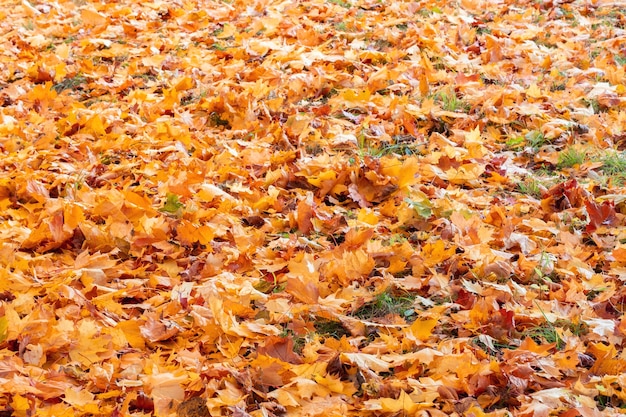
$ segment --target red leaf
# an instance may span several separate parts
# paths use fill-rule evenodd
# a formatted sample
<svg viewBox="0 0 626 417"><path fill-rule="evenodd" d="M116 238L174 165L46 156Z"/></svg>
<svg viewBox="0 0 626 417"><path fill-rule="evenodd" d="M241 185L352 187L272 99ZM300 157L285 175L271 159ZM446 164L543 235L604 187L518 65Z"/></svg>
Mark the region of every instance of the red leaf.
<svg viewBox="0 0 626 417"><path fill-rule="evenodd" d="M614 207L614 203L611 201L604 201L601 205L592 200L585 200L585 204L589 218L589 223L585 229L587 233L593 233L600 225L613 225L617 219L616 218L616 213Z"/></svg>
<svg viewBox="0 0 626 417"><path fill-rule="evenodd" d="M567 209L581 207L585 200L586 194L585 190L580 187L575 179L572 179L565 182L557 184L549 189L544 195L541 204L543 209L548 213L560 212Z"/></svg>

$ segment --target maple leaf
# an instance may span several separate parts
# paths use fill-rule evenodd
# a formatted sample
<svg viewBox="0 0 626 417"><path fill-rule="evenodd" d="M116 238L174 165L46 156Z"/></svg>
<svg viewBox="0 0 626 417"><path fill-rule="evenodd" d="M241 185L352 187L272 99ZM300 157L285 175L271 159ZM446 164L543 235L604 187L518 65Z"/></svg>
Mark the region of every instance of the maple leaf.
<svg viewBox="0 0 626 417"><path fill-rule="evenodd" d="M0 343L2 343L7 339L8 335L8 321L7 317L3 315L0 319Z"/></svg>
<svg viewBox="0 0 626 417"><path fill-rule="evenodd" d="M397 399L389 398L383 398L365 401L365 408L371 410L377 410L388 413L407 413L411 414L415 413L419 410L432 406L432 403L415 403L405 391L401 391L399 396Z"/></svg>
<svg viewBox="0 0 626 417"><path fill-rule="evenodd" d="M296 364L302 363L301 358L293 352L294 345L292 339L275 336L271 336L265 340L264 344L257 349L259 353L279 359L285 362Z"/></svg>
<svg viewBox="0 0 626 417"><path fill-rule="evenodd" d="M169 339L178 334L179 330L175 325L168 326L167 324L157 318L155 314L149 314L145 323L139 327L141 335L147 340L151 342L155 342Z"/></svg>
<svg viewBox="0 0 626 417"><path fill-rule="evenodd" d="M179 201L178 196L174 194L168 193L166 197L166 201L160 211L175 215L180 217L183 207L184 209L184 204Z"/></svg>
<svg viewBox="0 0 626 417"><path fill-rule="evenodd" d="M589 218L589 222L585 229L589 233L596 231L601 225L611 225L615 224L617 220L613 201L605 201L600 204L588 199L584 201L584 202Z"/></svg>
<svg viewBox="0 0 626 417"><path fill-rule="evenodd" d="M176 412L178 417L192 417L205 416L209 415L209 410L206 404L206 400L200 397L194 397L180 403L177 408ZM245 414L240 414L241 417L245 417Z"/></svg>
<svg viewBox="0 0 626 417"><path fill-rule="evenodd" d="M0 96L0 330L0 410L17 415L269 415L337 416L420 415L619 415L626 397L619 389L624 366L626 252L624 247L624 86L623 9L611 1L522 3L474 1L381 3L374 0L219 2L180 5L174 2L21 2L1 9L3 57Z"/></svg>
<svg viewBox="0 0 626 417"><path fill-rule="evenodd" d="M427 319L425 320L416 320L410 327L407 331L407 337L416 341L422 342L427 341L431 334L433 329L437 324L437 319Z"/></svg>

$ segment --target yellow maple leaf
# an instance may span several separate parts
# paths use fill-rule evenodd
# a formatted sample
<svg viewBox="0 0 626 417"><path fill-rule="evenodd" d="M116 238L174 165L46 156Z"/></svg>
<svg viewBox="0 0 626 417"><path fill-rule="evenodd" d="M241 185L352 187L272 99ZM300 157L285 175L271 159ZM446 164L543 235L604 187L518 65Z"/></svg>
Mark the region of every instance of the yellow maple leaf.
<svg viewBox="0 0 626 417"><path fill-rule="evenodd" d="M72 406L76 409L86 413L99 413L99 408L97 403L95 400L95 395L88 391L83 389L77 389L72 387L68 387L65 391L63 401L68 404Z"/></svg>
<svg viewBox="0 0 626 417"><path fill-rule="evenodd" d="M389 372L390 368L390 364L387 362L379 358L375 355L363 353L353 353L345 352L341 354L341 358L348 362L360 367L364 369L370 369L376 372Z"/></svg>
<svg viewBox="0 0 626 417"><path fill-rule="evenodd" d="M324 397L333 392L323 384L318 383L317 380L312 380L308 378L297 378L296 383L298 394L301 398L309 400L314 397ZM342 392L340 391L334 391L337 392ZM318 375L314 376L317 377Z"/></svg>
<svg viewBox="0 0 626 417"><path fill-rule="evenodd" d="M469 151L468 157L476 159L482 158L486 155L486 150L483 145L484 140L481 136L480 130L478 126L466 134L465 135L464 145Z"/></svg>
<svg viewBox="0 0 626 417"><path fill-rule="evenodd" d="M136 320L126 320L124 321L120 321L116 326L116 328L122 331L124 336L126 340L130 346L137 349L141 349L145 348L145 340L141 333L140 322Z"/></svg>
<svg viewBox="0 0 626 417"><path fill-rule="evenodd" d="M81 19L86 25L93 26L98 26L103 25L107 23L107 18L101 14L94 10L90 9L81 9Z"/></svg>
<svg viewBox="0 0 626 417"><path fill-rule="evenodd" d="M174 88L178 91L183 91L191 89L194 85L194 80L190 77L184 77L179 80L176 83Z"/></svg>
<svg viewBox="0 0 626 417"><path fill-rule="evenodd" d="M53 87L52 83L49 81L44 84L40 84L35 86L32 90L28 92L27 96L30 100L34 101L38 101L43 107L48 106L49 102L57 98L57 92L51 87Z"/></svg>
<svg viewBox="0 0 626 417"><path fill-rule="evenodd" d="M30 415L29 411L31 410L31 401L27 398L19 394L14 394L10 404L14 415L19 417L24 416Z"/></svg>
<svg viewBox="0 0 626 417"><path fill-rule="evenodd" d="M426 243L422 249L422 255L424 259L424 264L428 267L432 267L440 263L454 255L456 248L452 246L446 250L446 245L443 240L438 240L433 243Z"/></svg>
<svg viewBox="0 0 626 417"><path fill-rule="evenodd" d="M423 342L428 340L431 335L434 328L438 323L438 320L434 319L421 319L415 321L406 331L407 338L417 341Z"/></svg>
<svg viewBox="0 0 626 417"><path fill-rule="evenodd" d="M343 393L346 388L345 384L338 377L328 374L324 376L317 374L312 377L317 383L326 388L332 392Z"/></svg>
<svg viewBox="0 0 626 417"><path fill-rule="evenodd" d="M279 388L269 393L268 397L276 399L281 405L288 407L299 407L301 404L297 397L296 397L295 393L291 392L291 389L283 388Z"/></svg>
<svg viewBox="0 0 626 417"><path fill-rule="evenodd" d="M336 172L332 170L326 170L314 176L308 177L307 176L307 181L311 184L317 187L321 187L323 182L328 181L332 181L336 180L337 176Z"/></svg>
<svg viewBox="0 0 626 417"><path fill-rule="evenodd" d="M420 404L415 403L407 393L402 389L397 399L389 398L385 398L373 399L365 401L365 407L369 410L375 410L388 413L407 413L407 415L412 415L422 408L432 407L432 403Z"/></svg>
<svg viewBox="0 0 626 417"><path fill-rule="evenodd" d="M448 169L445 173L448 180L453 184L470 184L475 183L485 170L484 165L476 163L466 163L457 168L452 168Z"/></svg>
<svg viewBox="0 0 626 417"><path fill-rule="evenodd" d="M371 96L371 92L367 89L356 90L354 89L347 89L341 92L341 98L347 102L351 102L356 104L365 103L369 101Z"/></svg>
<svg viewBox="0 0 626 417"><path fill-rule="evenodd" d="M98 363L113 353L111 343L112 337L108 334L101 334L100 326L92 320L83 319L77 326L78 332L78 338L77 343L73 346L69 353L69 357L74 361L76 361L87 367L91 366L95 363Z"/></svg>
<svg viewBox="0 0 626 417"><path fill-rule="evenodd" d="M372 211L371 210L366 208L361 208L363 209L360 209L357 216L357 220L359 221L370 225L374 225L378 224L379 220L378 216Z"/></svg>
<svg viewBox="0 0 626 417"><path fill-rule="evenodd" d="M92 133L96 136L105 135L106 133L105 125L103 121L102 116L98 114L95 114L85 122L84 131L88 133Z"/></svg>
<svg viewBox="0 0 626 417"><path fill-rule="evenodd" d="M411 157L412 158L407 158L401 162L394 158L385 158L381 161L382 165L381 170L383 174L394 178L399 189L403 190L407 187L418 182L418 178L416 176L420 169L417 158Z"/></svg>
<svg viewBox="0 0 626 417"><path fill-rule="evenodd" d="M526 91L526 95L529 97L536 99L541 98L543 95L540 88L536 85L538 84L533 83Z"/></svg>

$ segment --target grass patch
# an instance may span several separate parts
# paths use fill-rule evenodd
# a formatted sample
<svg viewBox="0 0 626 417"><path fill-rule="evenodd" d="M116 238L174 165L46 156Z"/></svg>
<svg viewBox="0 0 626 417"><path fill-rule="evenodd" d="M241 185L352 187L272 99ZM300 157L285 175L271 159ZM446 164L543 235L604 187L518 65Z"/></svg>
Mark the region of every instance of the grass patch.
<svg viewBox="0 0 626 417"><path fill-rule="evenodd" d="M560 82L553 82L550 87L550 91L552 92L559 91L564 91L566 88L566 82L564 81Z"/></svg>
<svg viewBox="0 0 626 417"><path fill-rule="evenodd" d="M428 143L426 142L418 142L416 137L409 135L394 135L393 138L393 143L387 145L386 150L387 154L393 154L402 156L421 155L423 154L425 145Z"/></svg>
<svg viewBox="0 0 626 417"><path fill-rule="evenodd" d="M547 343L550 344L555 343L557 350L564 349L565 343L558 333L555 326L548 322L543 323L543 324L527 329L522 333L522 337L529 337L535 341L539 345Z"/></svg>
<svg viewBox="0 0 626 417"><path fill-rule="evenodd" d="M327 0L329 3L337 5L345 8L348 9L352 7L352 4L347 1L343 0Z"/></svg>
<svg viewBox="0 0 626 417"><path fill-rule="evenodd" d="M70 90L74 91L82 86L88 82L85 76L81 74L74 75L76 76L66 78L62 81L56 84L52 87L58 94L65 90Z"/></svg>
<svg viewBox="0 0 626 417"><path fill-rule="evenodd" d="M336 23L334 26L336 30L344 32L348 32L349 31L346 23L344 22L338 22L340 23Z"/></svg>
<svg viewBox="0 0 626 417"><path fill-rule="evenodd" d="M473 337L471 344L479 348L489 355L501 354L503 350L514 350L518 348L518 346L513 345L495 340L491 340L489 345L483 341L480 337Z"/></svg>
<svg viewBox="0 0 626 417"><path fill-rule="evenodd" d="M465 112L469 111L471 107L470 104L459 98L453 93L444 92L440 91L433 96L434 100L440 104L443 110L453 112Z"/></svg>
<svg viewBox="0 0 626 417"><path fill-rule="evenodd" d="M593 110L594 114L598 114L602 112L603 108L600 104L597 99L593 99L589 100L583 98L582 101L585 106L589 108L589 107Z"/></svg>
<svg viewBox="0 0 626 417"><path fill-rule="evenodd" d="M227 47L223 45L218 42L214 42L210 47L210 49L214 50L221 51L221 52L226 51Z"/></svg>
<svg viewBox="0 0 626 417"><path fill-rule="evenodd" d="M597 404L599 410L602 411L607 408L620 409L626 409L626 401L625 401L615 394L609 395L600 394L594 398ZM612 387L611 391L621 391L621 387ZM605 392L608 390L603 386L601 392Z"/></svg>
<svg viewBox="0 0 626 417"><path fill-rule="evenodd" d="M341 339L343 336L350 337L351 335L349 331L338 321L317 317L315 321L314 326L316 330L316 333L323 337L329 337L337 339Z"/></svg>
<svg viewBox="0 0 626 417"><path fill-rule="evenodd" d="M362 319L368 320L376 318L381 318L390 315L398 315L408 320L413 319L416 313L413 307L415 297L404 291L397 293L388 288L387 290L376 296L374 300L362 306L352 314L355 316Z"/></svg>
<svg viewBox="0 0 626 417"><path fill-rule="evenodd" d="M601 288L596 288L591 290L587 293L586 297L588 301L592 301L599 295L608 289L607 287L599 287Z"/></svg>
<svg viewBox="0 0 626 417"><path fill-rule="evenodd" d="M291 339L293 343L292 347L292 351L298 355L301 355L305 346L308 340L304 337L296 335L293 331L285 327L282 332L279 336L283 338Z"/></svg>
<svg viewBox="0 0 626 417"><path fill-rule="evenodd" d="M612 181L615 186L623 186L626 182L626 154L623 152L611 152L600 158L600 162L602 162L601 172L611 178Z"/></svg>
<svg viewBox="0 0 626 417"><path fill-rule="evenodd" d="M378 147L370 147L364 146L361 150L361 152L373 157L378 158L389 155L404 156L418 155L421 154L419 144L401 143L383 143Z"/></svg>
<svg viewBox="0 0 626 417"><path fill-rule="evenodd" d="M214 127L223 127L229 129L230 129L230 122L227 120L222 118L220 114L216 112L212 112L210 115L209 120L209 124Z"/></svg>
<svg viewBox="0 0 626 417"><path fill-rule="evenodd" d="M357 141L359 156L370 156L376 158L390 155L399 156L399 157L403 156L422 155L427 142L417 142L417 138L411 135L395 135L393 138L393 142L382 141L377 144L373 143L368 137L364 129L361 129L357 137Z"/></svg>
<svg viewBox="0 0 626 417"><path fill-rule="evenodd" d="M540 345L544 343L555 344L558 351L565 347L565 343L559 334L555 325L558 321L553 324L547 318L543 310L537 305L544 318L545 322L534 327L529 328L522 332L521 337L529 337L535 341L536 343Z"/></svg>
<svg viewBox="0 0 626 417"><path fill-rule="evenodd" d="M559 169L568 168L572 168L583 163L587 160L587 151L579 149L575 147L568 147L568 148L559 153L557 167Z"/></svg>
<svg viewBox="0 0 626 417"><path fill-rule="evenodd" d="M574 336L580 337L585 335L589 333L589 327L585 322L577 320L572 321L568 320L559 319L554 322L555 327L559 327L570 331Z"/></svg>
<svg viewBox="0 0 626 417"><path fill-rule="evenodd" d="M527 146L531 147L533 150L537 150L543 146L549 143L549 141L542 132L535 130L527 132L524 136Z"/></svg>
<svg viewBox="0 0 626 417"><path fill-rule="evenodd" d="M540 182L533 178L527 178L522 182L518 184L518 191L523 194L531 196L535 198L540 199L542 195L541 186Z"/></svg>
<svg viewBox="0 0 626 417"><path fill-rule="evenodd" d="M525 143L525 141L524 137L520 136L516 136L510 138L506 140L505 144L507 148L514 151L522 149Z"/></svg>

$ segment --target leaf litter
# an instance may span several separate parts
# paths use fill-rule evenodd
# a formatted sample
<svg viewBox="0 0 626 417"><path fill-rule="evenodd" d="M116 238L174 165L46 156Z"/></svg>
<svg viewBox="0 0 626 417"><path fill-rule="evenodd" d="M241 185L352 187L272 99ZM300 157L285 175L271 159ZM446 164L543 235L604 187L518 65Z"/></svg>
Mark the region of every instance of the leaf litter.
<svg viewBox="0 0 626 417"><path fill-rule="evenodd" d="M241 1L100 3L76 1L4 3L0 13L2 52L0 56L0 208L0 413L18 416L327 416L458 415L573 416L622 415L624 409L626 236L624 232L626 147L625 8L613 1L383 2L367 0Z"/></svg>

